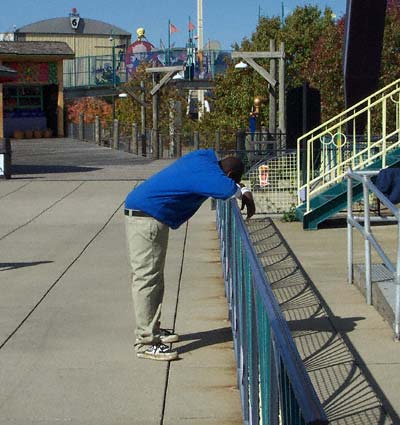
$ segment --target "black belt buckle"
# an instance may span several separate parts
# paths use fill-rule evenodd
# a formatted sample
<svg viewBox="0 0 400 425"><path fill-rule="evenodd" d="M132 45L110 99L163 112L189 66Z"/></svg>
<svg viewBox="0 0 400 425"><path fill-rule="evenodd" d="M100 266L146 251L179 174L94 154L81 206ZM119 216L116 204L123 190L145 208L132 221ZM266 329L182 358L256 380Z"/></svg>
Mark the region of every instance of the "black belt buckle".
<svg viewBox="0 0 400 425"><path fill-rule="evenodd" d="M151 216L143 212L138 210L124 209L124 213L126 216L147 217L151 217Z"/></svg>

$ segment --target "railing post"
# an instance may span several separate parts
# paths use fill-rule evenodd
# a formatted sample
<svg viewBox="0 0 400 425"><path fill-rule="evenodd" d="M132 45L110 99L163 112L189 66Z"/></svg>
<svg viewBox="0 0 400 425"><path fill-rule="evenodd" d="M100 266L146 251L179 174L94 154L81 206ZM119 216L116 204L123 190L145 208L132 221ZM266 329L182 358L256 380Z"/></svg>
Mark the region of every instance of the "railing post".
<svg viewBox="0 0 400 425"><path fill-rule="evenodd" d="M141 134L141 155L144 157L146 157L147 153L147 141L146 130L145 132Z"/></svg>
<svg viewBox="0 0 400 425"><path fill-rule="evenodd" d="M96 145L100 145L100 120L99 116L96 115L95 118L95 141Z"/></svg>
<svg viewBox="0 0 400 425"><path fill-rule="evenodd" d="M387 130L387 99L385 98L383 99L382 112L382 168L386 168L386 156L387 144L386 140Z"/></svg>
<svg viewBox="0 0 400 425"><path fill-rule="evenodd" d="M158 135L158 158L161 159L163 158L163 142L162 135L160 132Z"/></svg>
<svg viewBox="0 0 400 425"><path fill-rule="evenodd" d="M353 284L353 226L351 220L353 220L352 201L353 196L352 179L350 174L351 170L350 169L348 173L347 190L347 268L348 272L347 279L349 284Z"/></svg>
<svg viewBox="0 0 400 425"><path fill-rule="evenodd" d="M246 134L245 130L241 129L242 130L238 130L236 134L236 149L238 153L239 158L240 158L243 160L245 157L245 142Z"/></svg>
<svg viewBox="0 0 400 425"><path fill-rule="evenodd" d="M369 238L371 233L370 230L370 225L369 202L369 193L368 188L366 183L368 178L365 174L363 177L363 186L364 208L364 219L365 239L364 243L365 249L365 265L366 287L366 296L367 304L370 305L372 304L371 273L371 244Z"/></svg>
<svg viewBox="0 0 400 425"><path fill-rule="evenodd" d="M113 148L115 149L119 149L119 123L118 119L114 119L113 122Z"/></svg>
<svg viewBox="0 0 400 425"><path fill-rule="evenodd" d="M151 131L151 136L152 154L152 158L154 159L158 159L159 157L159 143L158 130L154 128Z"/></svg>
<svg viewBox="0 0 400 425"><path fill-rule="evenodd" d="M395 279L396 291L395 312L394 335L396 341L399 341L400 337L400 222L398 219L397 232L398 232L397 239L398 239L397 244L397 253L396 274Z"/></svg>
<svg viewBox="0 0 400 425"><path fill-rule="evenodd" d="M217 153L217 155L220 150L220 130L217 130L215 134L215 150Z"/></svg>
<svg viewBox="0 0 400 425"><path fill-rule="evenodd" d="M82 113L79 114L78 132L78 136L79 140L84 140L84 114Z"/></svg>
<svg viewBox="0 0 400 425"><path fill-rule="evenodd" d="M138 155L139 151L138 134L138 127L136 123L134 123L133 122L132 127L131 144L130 142L129 147L128 151L131 152L132 152L132 147L134 147L136 155Z"/></svg>
<svg viewBox="0 0 400 425"><path fill-rule="evenodd" d="M305 193L306 199L306 212L307 214L310 210L310 189L311 169L310 171L311 163L311 154L310 152L312 148L312 144L311 140L307 140L307 150L305 154L306 154L306 189Z"/></svg>
<svg viewBox="0 0 400 425"><path fill-rule="evenodd" d="M198 150L199 148L200 142L199 137L199 133L200 132L196 131L193 133L194 145L194 150Z"/></svg>
<svg viewBox="0 0 400 425"><path fill-rule="evenodd" d="M368 161L370 160L371 154L371 123L371 99L369 96L367 104L368 105L367 110L367 138L368 156Z"/></svg>
<svg viewBox="0 0 400 425"><path fill-rule="evenodd" d="M179 158L181 157L182 153L181 137L181 133L179 132L175 135L176 139L176 157Z"/></svg>

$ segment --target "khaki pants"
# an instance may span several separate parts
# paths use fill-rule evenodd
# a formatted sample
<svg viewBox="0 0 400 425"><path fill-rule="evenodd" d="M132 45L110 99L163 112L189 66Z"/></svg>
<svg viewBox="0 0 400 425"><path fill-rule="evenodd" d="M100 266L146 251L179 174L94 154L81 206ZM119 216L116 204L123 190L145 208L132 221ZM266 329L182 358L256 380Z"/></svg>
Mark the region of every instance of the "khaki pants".
<svg viewBox="0 0 400 425"><path fill-rule="evenodd" d="M125 219L129 259L132 272L132 292L136 321L135 336L136 334L135 348L140 351L146 345L156 344L160 342L159 333L161 310L164 292L164 272L165 260L168 243L169 227L150 217L134 217L126 216Z"/></svg>

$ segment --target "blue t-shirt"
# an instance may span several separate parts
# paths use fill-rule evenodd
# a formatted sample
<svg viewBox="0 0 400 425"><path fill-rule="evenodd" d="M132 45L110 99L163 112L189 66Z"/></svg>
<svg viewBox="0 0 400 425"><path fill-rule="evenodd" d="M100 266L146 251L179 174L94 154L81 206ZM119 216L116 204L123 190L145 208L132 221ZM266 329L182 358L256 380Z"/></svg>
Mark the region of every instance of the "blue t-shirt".
<svg viewBox="0 0 400 425"><path fill-rule="evenodd" d="M148 214L173 229L177 228L195 214L204 201L209 197L217 199L228 199L236 193L237 186L233 179L227 177L219 165L215 152L211 149L194 151L184 156L158 173L151 177L129 193L125 201L125 208L139 210Z"/></svg>

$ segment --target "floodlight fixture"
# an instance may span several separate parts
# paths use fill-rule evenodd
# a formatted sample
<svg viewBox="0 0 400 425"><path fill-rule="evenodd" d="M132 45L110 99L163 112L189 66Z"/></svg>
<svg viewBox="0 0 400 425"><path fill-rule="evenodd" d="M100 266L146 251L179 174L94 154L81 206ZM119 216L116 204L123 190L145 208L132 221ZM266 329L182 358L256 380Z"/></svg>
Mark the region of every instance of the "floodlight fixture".
<svg viewBox="0 0 400 425"><path fill-rule="evenodd" d="M246 69L248 66L249 65L241 60L240 62L235 65L235 69Z"/></svg>

